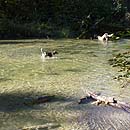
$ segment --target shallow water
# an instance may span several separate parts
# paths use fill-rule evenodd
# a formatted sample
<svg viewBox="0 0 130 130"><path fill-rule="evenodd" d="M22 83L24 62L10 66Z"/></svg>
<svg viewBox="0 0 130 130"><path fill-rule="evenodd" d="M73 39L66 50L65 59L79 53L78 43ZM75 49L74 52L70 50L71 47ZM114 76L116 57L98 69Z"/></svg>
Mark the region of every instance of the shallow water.
<svg viewBox="0 0 130 130"><path fill-rule="evenodd" d="M130 103L130 87L125 88L121 88L122 82L117 81L112 78L119 75L118 68L112 68L108 63L108 59L112 58L113 54L120 52L128 51L130 49L129 40L125 40L117 42L109 42L107 46L97 41L68 39L62 40L42 40L36 39L34 40L14 40L0 41L0 96L0 130L17 130L25 126L41 125L47 123L57 123L61 126L55 129L62 130L70 130L74 129L73 126L77 121L78 117L83 114L86 107L77 104L78 100L86 95L86 91L101 92L102 95L109 96L113 96L117 99L122 101L126 101ZM42 104L34 105L28 103L32 100L39 96L43 96L45 95L54 95L58 98L53 102ZM59 53L55 58L42 60L41 55L40 48L43 48L43 50L55 50L59 52Z"/></svg>

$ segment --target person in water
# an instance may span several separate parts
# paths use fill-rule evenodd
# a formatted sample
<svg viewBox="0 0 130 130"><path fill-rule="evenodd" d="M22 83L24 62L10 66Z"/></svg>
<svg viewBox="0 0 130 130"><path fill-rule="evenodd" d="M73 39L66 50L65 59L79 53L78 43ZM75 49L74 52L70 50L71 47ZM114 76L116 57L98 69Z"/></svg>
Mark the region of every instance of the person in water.
<svg viewBox="0 0 130 130"><path fill-rule="evenodd" d="M112 37L114 35L112 34L105 33L103 36L97 36L98 40L101 41L106 41L107 42L109 37Z"/></svg>

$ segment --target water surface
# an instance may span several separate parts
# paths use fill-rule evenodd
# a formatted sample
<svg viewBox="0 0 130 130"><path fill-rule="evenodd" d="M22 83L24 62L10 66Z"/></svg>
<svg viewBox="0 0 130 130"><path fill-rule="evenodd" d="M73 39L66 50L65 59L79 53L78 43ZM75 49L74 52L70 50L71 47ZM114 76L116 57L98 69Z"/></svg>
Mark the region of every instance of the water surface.
<svg viewBox="0 0 130 130"><path fill-rule="evenodd" d="M108 60L115 54L126 51L130 50L129 40L125 40L117 42L109 42L107 46L97 41L83 40L66 39L60 40L42 40L36 39L34 40L14 40L0 41L0 105L0 130L17 130L25 126L40 125L47 123L56 123L60 124L59 130L72 130L77 122L79 116L83 114L87 106L82 105L78 105L78 100L86 95L86 91L101 92L102 95L109 96L113 96L118 99L122 101L126 101L130 103L130 87L125 88L121 88L122 82L112 79L119 74L118 68L113 68L108 64ZM58 98L53 102L42 104L33 105L27 103L39 96L43 96L46 95L54 95ZM42 60L41 55L40 48L51 51L54 50L58 51L59 53L56 58Z"/></svg>

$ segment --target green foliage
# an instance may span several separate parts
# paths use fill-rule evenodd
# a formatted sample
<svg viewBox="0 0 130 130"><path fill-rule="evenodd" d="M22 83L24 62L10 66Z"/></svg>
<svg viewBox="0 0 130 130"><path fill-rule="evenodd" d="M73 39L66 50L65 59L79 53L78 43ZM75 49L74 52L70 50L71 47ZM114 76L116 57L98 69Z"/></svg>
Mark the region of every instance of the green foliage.
<svg viewBox="0 0 130 130"><path fill-rule="evenodd" d="M115 78L119 80L120 79L124 77L126 78L130 78L130 51L127 52L121 53L119 53L113 57L113 58L109 60L109 64L113 66L114 67L118 67L119 68L119 72L123 72L124 73L116 77Z"/></svg>
<svg viewBox="0 0 130 130"><path fill-rule="evenodd" d="M73 37L88 38L94 35L95 34L107 31L108 32L113 32L114 30L107 27L108 23L110 25L114 23L114 24L119 25L119 24L124 26L125 14L127 10L126 9L125 2L122 0L87 0L70 0L48 0L50 1L44 0L9 0L1 0L0 3L0 38L8 38L15 37L15 38L22 37L41 37L45 38L48 36L52 38L57 37Z"/></svg>

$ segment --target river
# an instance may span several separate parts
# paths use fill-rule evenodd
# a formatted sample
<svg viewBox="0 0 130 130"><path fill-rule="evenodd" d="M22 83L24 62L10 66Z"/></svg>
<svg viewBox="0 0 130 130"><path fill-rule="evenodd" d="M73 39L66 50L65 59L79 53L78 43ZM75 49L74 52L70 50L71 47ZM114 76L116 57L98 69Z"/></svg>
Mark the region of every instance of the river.
<svg viewBox="0 0 130 130"><path fill-rule="evenodd" d="M105 96L112 96L119 100L124 101L130 103L130 87L125 88L121 88L122 82L113 79L119 74L118 69L113 67L108 64L108 60L116 54L120 52L124 52L130 50L130 40L124 40L113 42L109 41L108 44L103 44L96 40L86 40L64 39L59 40L35 39L31 39L29 40L1 40L0 43L0 102L0 130L19 130L25 126L29 126L40 125L48 123L58 123L60 126L54 129L59 130L84 130L91 129L96 130L96 127L89 126L90 122L84 124L84 119L89 118L92 113L88 111L89 114L86 114L87 108L90 109L90 107L84 104L79 106L78 101L79 99L85 96L87 91L98 92ZM54 95L58 98L55 101L41 104L30 104L30 101L36 98L45 95ZM50 51L55 50L59 53L54 58L50 58L43 60L41 58L41 48L46 51L48 50ZM126 114L121 114L126 116L127 120L121 126L117 124L117 128L125 128L121 130L126 130L130 127L127 122L130 121L130 116ZM111 126L105 129L117 130L115 127L110 125ZM104 128L99 125L100 129L104 130ZM100 120L99 116L97 120ZM100 109L98 107L96 110ZM85 125L83 128L81 126Z"/></svg>

